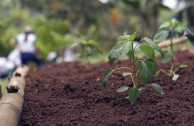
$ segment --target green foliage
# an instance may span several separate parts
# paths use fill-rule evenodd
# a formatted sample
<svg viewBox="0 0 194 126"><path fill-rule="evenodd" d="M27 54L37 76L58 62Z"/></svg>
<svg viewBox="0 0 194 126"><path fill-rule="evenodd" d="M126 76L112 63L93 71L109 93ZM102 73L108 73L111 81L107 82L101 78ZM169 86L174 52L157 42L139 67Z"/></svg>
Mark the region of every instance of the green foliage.
<svg viewBox="0 0 194 126"><path fill-rule="evenodd" d="M165 57L161 58L161 63L166 63L172 60L173 55L170 51L166 50L164 52L164 56Z"/></svg>
<svg viewBox="0 0 194 126"><path fill-rule="evenodd" d="M164 56L164 54L161 48L152 40L150 38L144 37L143 40L144 41L154 48L155 49L163 56Z"/></svg>
<svg viewBox="0 0 194 126"><path fill-rule="evenodd" d="M109 64L112 65L120 56L125 55L129 53L133 50L132 47L133 49L132 45L133 47L133 41L137 35L137 32L139 31L135 32L131 35L124 35L119 37L115 46L110 50L108 58L109 60Z"/></svg>
<svg viewBox="0 0 194 126"><path fill-rule="evenodd" d="M139 96L140 93L137 87L133 87L129 89L128 92L128 97L130 98L128 98L131 104L134 104Z"/></svg>
<svg viewBox="0 0 194 126"><path fill-rule="evenodd" d="M141 78L144 85L148 83L149 82L151 78L152 72L154 69L156 65L154 64L156 64L155 61L149 59L145 59L147 60L141 61L139 62L138 67L139 73Z"/></svg>
<svg viewBox="0 0 194 126"><path fill-rule="evenodd" d="M125 41L121 41L119 40L114 47L110 50L108 60L109 58L109 64L112 65L118 58L119 57L123 55L126 55L129 51L131 47L131 41L127 42Z"/></svg>
<svg viewBox="0 0 194 126"><path fill-rule="evenodd" d="M128 90L130 88L126 86L122 86L116 90L118 91L116 92L124 92Z"/></svg>
<svg viewBox="0 0 194 126"><path fill-rule="evenodd" d="M107 86L107 82L109 78L109 76L115 71L113 70L107 69L109 70L106 70L103 81L103 87L106 88Z"/></svg>
<svg viewBox="0 0 194 126"><path fill-rule="evenodd" d="M81 58L82 63L87 63L90 61L88 60L90 57L94 57L98 55L103 53L104 51L103 47L99 44L99 42L93 39L88 38L85 36L81 36L77 41L73 43L74 47L76 50L76 52L78 57Z"/></svg>
<svg viewBox="0 0 194 126"><path fill-rule="evenodd" d="M138 30L131 35L126 35L122 36L117 39L117 42L110 51L108 57L110 66L112 66L115 61L119 59L122 55L129 55L130 59L133 63L131 67L123 67L112 69L108 69L105 73L103 81L103 85L106 89L107 85L107 82L111 74L115 71L120 69L124 69L128 70L128 72L124 72L122 76L130 76L134 87L122 86L117 89L117 92L123 92L128 91L128 97L127 97L131 104L134 104L138 98L143 89L144 89L148 86L152 76L153 71L156 67L155 58L155 51L153 50L157 50L163 57L164 53L161 49L154 41L149 38L145 37L140 41L144 44L142 44L138 46L140 50L147 57L139 58L136 56L136 52L137 46L135 48L133 45L134 40L138 33ZM156 91L157 91L162 94L163 94L162 88L157 84L153 83L152 85ZM143 84L138 84L139 80L138 82L139 77L142 83Z"/></svg>
<svg viewBox="0 0 194 126"><path fill-rule="evenodd" d="M187 38L194 47L194 35L193 34L189 34L188 33Z"/></svg>
<svg viewBox="0 0 194 126"><path fill-rule="evenodd" d="M173 40L174 36L177 37L187 37L187 39L192 43L190 44L194 45L194 35L190 33L192 32L180 22L176 20L169 20L171 21L164 22L159 28L159 30L157 34L155 35L154 40L156 42L160 42L165 39L169 36L170 38L170 42L171 42L169 47L171 48L169 50L164 50L164 57L161 58L161 63L166 63L171 61L171 65L170 69L166 72L165 70L158 70L164 73L169 76L171 76L173 81L176 81L179 77L178 73L177 75L176 73L178 69L174 67L175 56L173 48ZM189 32L189 33L185 35L184 32ZM161 72L157 72L157 76L159 73Z"/></svg>
<svg viewBox="0 0 194 126"><path fill-rule="evenodd" d="M161 94L164 94L163 90L160 86L159 84L155 83L154 83L150 85L152 86L152 87Z"/></svg>
<svg viewBox="0 0 194 126"><path fill-rule="evenodd" d="M166 39L169 35L169 31L165 30L161 30L163 31L159 31L154 37L154 42L160 42Z"/></svg>
<svg viewBox="0 0 194 126"><path fill-rule="evenodd" d="M143 44L139 46L140 50L146 55L152 59L156 58L155 57L155 53L154 50L150 45L146 44Z"/></svg>

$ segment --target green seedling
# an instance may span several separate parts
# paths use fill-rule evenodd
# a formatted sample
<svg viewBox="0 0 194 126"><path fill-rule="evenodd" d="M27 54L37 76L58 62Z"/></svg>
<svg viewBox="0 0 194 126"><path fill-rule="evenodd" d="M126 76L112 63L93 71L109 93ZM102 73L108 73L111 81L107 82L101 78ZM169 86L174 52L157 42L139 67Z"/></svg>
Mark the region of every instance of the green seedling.
<svg viewBox="0 0 194 126"><path fill-rule="evenodd" d="M92 56L96 55L98 53L102 53L103 51L102 47L100 45L96 40L90 39L86 39L82 37L81 47L81 51L80 56L86 60L87 59Z"/></svg>
<svg viewBox="0 0 194 126"><path fill-rule="evenodd" d="M107 82L112 73L117 70L124 69L129 72L125 72L124 71L123 76L130 76L133 86L131 87L126 86L122 86L117 89L117 92L123 92L127 91L128 93L127 99L129 100L131 104L135 103L140 94L146 87L151 86L157 91L161 94L164 94L163 90L159 84L155 83L150 84L150 79L151 81L153 71L156 67L155 57L155 53L154 50L156 50L163 56L164 54L160 47L152 40L149 38L145 37L141 39L141 45L138 45L134 47L134 40L138 33L139 32L135 32L131 35L127 35L121 36L117 39L117 43L115 45L110 51L108 57L110 66L112 66L115 61L121 56L124 55L128 55L129 58L132 62L132 66L128 67L123 67L112 69L108 69L105 73L103 81L103 85L105 89L107 86ZM145 53L145 57L141 58L136 57L136 53L137 47L144 55ZM140 84L138 78L139 80L139 77L142 83Z"/></svg>
<svg viewBox="0 0 194 126"><path fill-rule="evenodd" d="M155 43L163 41L161 40L163 39L167 39L165 38L170 37L170 41L169 50L165 50L164 53L164 57L161 58L161 63L166 63L171 61L171 66L169 70L167 71L160 69L160 70L156 72L156 76L157 76L162 72L168 76L172 77L172 80L175 81L179 78L179 74L177 74L177 72L179 69L180 68L187 67L188 65L192 65L192 63L190 63L186 62L182 64L177 67L176 67L174 63L175 63L175 59L176 59L174 51L173 42L173 38L175 37L179 37L181 42L182 41L186 39L186 38L190 41L193 46L194 44L194 35L192 35L190 30L181 23L179 21L175 20L172 20L165 22L159 27L159 32L155 35L154 40ZM162 39L160 39L161 37Z"/></svg>

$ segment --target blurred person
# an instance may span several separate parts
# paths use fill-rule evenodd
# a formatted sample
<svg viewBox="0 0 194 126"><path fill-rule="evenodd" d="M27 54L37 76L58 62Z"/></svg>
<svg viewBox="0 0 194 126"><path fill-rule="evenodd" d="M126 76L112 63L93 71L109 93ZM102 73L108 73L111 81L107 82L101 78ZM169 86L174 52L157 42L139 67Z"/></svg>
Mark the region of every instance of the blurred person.
<svg viewBox="0 0 194 126"><path fill-rule="evenodd" d="M25 65L29 62L31 61L35 63L39 67L43 66L43 61L39 58L37 54L36 41L37 38L35 34L34 33L33 28L30 26L26 26L24 32L25 33L20 33L20 34L16 36L16 38L14 42L14 44L16 48L20 52L21 62L24 66Z"/></svg>
<svg viewBox="0 0 194 126"><path fill-rule="evenodd" d="M15 67L21 66L22 62L21 61L20 51L16 48L10 52L7 58L7 59L15 65Z"/></svg>
<svg viewBox="0 0 194 126"><path fill-rule="evenodd" d="M12 74L12 73L15 69L16 68L15 64L11 61L7 59L4 57L0 57L0 78L5 78Z"/></svg>
<svg viewBox="0 0 194 126"><path fill-rule="evenodd" d="M73 44L68 46L64 49L63 60L65 62L71 62L76 61L76 56L75 49L73 48L75 48Z"/></svg>
<svg viewBox="0 0 194 126"><path fill-rule="evenodd" d="M53 63L61 63L62 62L62 58L56 53L58 52L52 51L48 54L47 59L47 61Z"/></svg>

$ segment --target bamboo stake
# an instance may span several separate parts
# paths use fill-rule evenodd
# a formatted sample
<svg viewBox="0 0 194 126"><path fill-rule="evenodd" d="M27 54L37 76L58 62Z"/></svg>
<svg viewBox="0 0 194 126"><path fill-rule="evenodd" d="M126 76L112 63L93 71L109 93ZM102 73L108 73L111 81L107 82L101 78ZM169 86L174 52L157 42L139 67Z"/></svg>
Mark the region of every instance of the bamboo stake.
<svg viewBox="0 0 194 126"><path fill-rule="evenodd" d="M7 89L7 93L5 93L2 97L0 101L0 126L17 126L19 122L24 100L23 98L25 86L25 77L29 69L27 66L23 66L18 68L17 68L15 72L13 74L8 85Z"/></svg>
<svg viewBox="0 0 194 126"><path fill-rule="evenodd" d="M18 121L20 117L21 116L17 116L15 115L19 115L19 113L17 109L14 105L10 104L0 104L0 126L16 126L18 125Z"/></svg>
<svg viewBox="0 0 194 126"><path fill-rule="evenodd" d="M0 100L2 96L2 89L1 82L1 78L0 81Z"/></svg>
<svg viewBox="0 0 194 126"><path fill-rule="evenodd" d="M172 43L175 44L182 42L184 42L188 39L184 37L181 37L173 39ZM166 40L161 42L158 44L158 46L163 47L170 45L171 41L170 43L170 40Z"/></svg>

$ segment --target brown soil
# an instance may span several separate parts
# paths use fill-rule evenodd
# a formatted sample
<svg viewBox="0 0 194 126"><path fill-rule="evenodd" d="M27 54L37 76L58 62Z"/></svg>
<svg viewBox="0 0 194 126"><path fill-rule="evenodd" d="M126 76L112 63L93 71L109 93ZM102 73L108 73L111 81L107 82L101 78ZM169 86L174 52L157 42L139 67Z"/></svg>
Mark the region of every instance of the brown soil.
<svg viewBox="0 0 194 126"><path fill-rule="evenodd" d="M79 65L76 61L75 63L64 63L56 65L48 65L41 69L35 69L31 70L27 77L27 83L24 106L19 126L71 126L75 125L82 126L136 126L134 125L143 126L162 126L160 125L168 126L172 125L189 126L194 125L194 69L190 67L185 68L178 71L181 76L176 83L174 82L168 77L162 74L158 77L153 77L152 82L157 82L163 87L165 94L161 95L150 87L143 91L135 105L131 105L125 98L127 94L125 93L117 93L115 89L121 85L132 85L129 77L122 77L122 73L118 71L112 75L108 83L107 91L102 88L102 79L105 71L108 67L108 63L103 63L95 65L89 66L89 69ZM176 54L179 59L178 64L187 61L194 62L194 56L186 51L183 51ZM126 66L131 64L129 62L123 61L117 62L117 66ZM169 64L158 64L159 68L167 69Z"/></svg>

